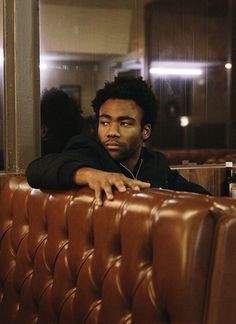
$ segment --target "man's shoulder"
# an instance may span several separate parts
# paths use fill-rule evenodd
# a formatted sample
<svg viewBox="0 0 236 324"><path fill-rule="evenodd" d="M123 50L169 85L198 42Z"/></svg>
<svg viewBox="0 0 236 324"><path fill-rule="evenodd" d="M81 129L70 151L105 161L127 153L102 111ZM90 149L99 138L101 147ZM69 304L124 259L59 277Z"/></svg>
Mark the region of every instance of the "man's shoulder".
<svg viewBox="0 0 236 324"><path fill-rule="evenodd" d="M65 147L64 150L65 151L73 149L81 148L85 148L101 149L102 146L94 136L84 135L80 134L80 135L73 136L68 142Z"/></svg>
<svg viewBox="0 0 236 324"><path fill-rule="evenodd" d="M144 157L149 160L149 159L160 160L158 161L163 161L167 162L165 155L160 151L155 149L152 149L145 147L144 146L143 151Z"/></svg>
<svg viewBox="0 0 236 324"><path fill-rule="evenodd" d="M77 135L70 139L66 146L62 155L69 156L73 158L74 160L79 161L85 165L95 168L102 169L100 170L111 172L118 172L119 170L117 165L103 146L97 139L97 138L93 136L83 135Z"/></svg>

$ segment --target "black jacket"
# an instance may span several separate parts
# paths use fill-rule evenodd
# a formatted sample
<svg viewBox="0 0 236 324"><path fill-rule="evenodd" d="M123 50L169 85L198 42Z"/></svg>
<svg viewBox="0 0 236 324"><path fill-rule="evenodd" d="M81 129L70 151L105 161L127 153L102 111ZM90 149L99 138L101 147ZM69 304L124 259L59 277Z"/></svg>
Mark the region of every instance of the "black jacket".
<svg viewBox="0 0 236 324"><path fill-rule="evenodd" d="M33 188L48 189L66 189L78 187L72 182L72 175L75 170L81 167L91 167L105 171L122 173L131 178L133 175L121 165L113 160L101 144L90 137L81 135L71 138L62 153L46 155L31 162L26 171L26 175L29 183ZM145 181L150 183L152 187L181 191L185 191L198 193L209 194L204 188L197 184L188 181L184 178L175 170L171 170L168 165L165 156L160 152L155 152L143 147L141 158L134 170L134 175L138 172L137 177L140 180Z"/></svg>

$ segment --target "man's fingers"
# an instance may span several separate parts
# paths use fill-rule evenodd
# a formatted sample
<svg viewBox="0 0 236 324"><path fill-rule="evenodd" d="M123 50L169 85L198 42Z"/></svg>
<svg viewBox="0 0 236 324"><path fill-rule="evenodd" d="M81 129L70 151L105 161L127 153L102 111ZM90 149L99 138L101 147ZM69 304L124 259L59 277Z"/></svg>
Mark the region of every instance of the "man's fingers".
<svg viewBox="0 0 236 324"><path fill-rule="evenodd" d="M103 203L102 198L102 193L101 188L100 186L96 186L94 189L95 195L95 201L98 206L102 206Z"/></svg>
<svg viewBox="0 0 236 324"><path fill-rule="evenodd" d="M107 199L109 200L113 200L114 196L112 192L112 187L110 183L106 183L103 188L104 191Z"/></svg>
<svg viewBox="0 0 236 324"><path fill-rule="evenodd" d="M105 184L98 184L94 187L95 195L96 204L100 206L104 205L103 204L103 200L102 197L103 192L104 192L107 199L109 200L113 200L114 198L114 196L112 190L112 186L107 182L103 183Z"/></svg>
<svg viewBox="0 0 236 324"><path fill-rule="evenodd" d="M147 188L151 187L150 186L150 183L139 181L141 180L135 180L126 178L125 181L126 186L134 190L139 191L142 189Z"/></svg>
<svg viewBox="0 0 236 324"><path fill-rule="evenodd" d="M92 179L93 181L89 183L89 187L94 190L95 194L95 199L96 203L99 207L103 205L103 193L105 194L105 198L109 200L113 200L114 198L113 190L116 189L120 192L125 192L126 188L130 188L134 190L139 191L142 189L151 187L149 183L138 180L131 179L121 174L115 173L104 173L100 175L100 176L94 179Z"/></svg>
<svg viewBox="0 0 236 324"><path fill-rule="evenodd" d="M141 181L139 180L135 180L136 184L141 188L139 189L149 188L150 187L150 183Z"/></svg>
<svg viewBox="0 0 236 324"><path fill-rule="evenodd" d="M141 189L148 188L150 187L150 183L141 181L139 180L127 178L126 176L118 174L116 174L109 178L108 180L112 188L113 185L119 192L125 192L127 187L137 191L140 191Z"/></svg>
<svg viewBox="0 0 236 324"><path fill-rule="evenodd" d="M112 188L113 185L119 192L125 192L126 190L126 186L124 182L120 176L117 179L117 175L114 179L110 178L112 179L109 179L109 182Z"/></svg>

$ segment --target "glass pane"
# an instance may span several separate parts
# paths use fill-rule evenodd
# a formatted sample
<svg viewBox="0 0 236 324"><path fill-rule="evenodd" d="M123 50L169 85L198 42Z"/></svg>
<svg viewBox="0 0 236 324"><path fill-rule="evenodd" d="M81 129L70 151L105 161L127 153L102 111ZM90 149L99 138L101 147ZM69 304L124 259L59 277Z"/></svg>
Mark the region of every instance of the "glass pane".
<svg viewBox="0 0 236 324"><path fill-rule="evenodd" d="M112 80L115 75L125 73L136 75L143 75L144 71L144 5L151 0L133 1L121 0L115 1L101 0L81 0L71 1L61 0L57 1L47 0L40 0L39 4L40 24L40 80L41 94L43 95L45 91L55 87L64 91L75 99L80 110L88 123L87 129L91 129L95 123L92 117L91 101L97 89L104 86L104 80ZM42 141L42 153L44 154L49 149L45 145L45 135L47 131L43 124L41 137Z"/></svg>
<svg viewBox="0 0 236 324"><path fill-rule="evenodd" d="M232 140L233 133L235 133L235 126L231 117L233 109L230 99L232 95L232 68L235 55L232 50L235 32L232 24L233 1L209 1L201 0L197 2L184 0L180 4L175 0L154 2L146 8L146 12L148 39L147 55L148 59L148 68L153 86L159 98L160 108L158 119L159 136L153 139L152 145L164 148L205 148L222 149L235 147Z"/></svg>
<svg viewBox="0 0 236 324"><path fill-rule="evenodd" d="M234 85L235 37L233 1L216 0L182 0L181 2L174 0L165 1L137 0L40 0L41 73L41 91L57 86L75 97L82 110L84 116L90 116L92 112L90 103L97 89L103 86L105 80L112 80L115 75L141 75L151 83L154 91L159 100L160 106L156 127L149 145L154 148L169 149L233 149L235 145L236 114L233 109L235 96L232 90Z"/></svg>
<svg viewBox="0 0 236 324"><path fill-rule="evenodd" d="M67 1L40 0L40 30L41 52L41 92L46 88L57 87L62 87L70 85L75 86L79 86L80 90L76 93L80 102L83 112L86 116L91 114L90 102L94 95L97 88L103 86L105 80L110 79L119 72L128 71L132 73L143 74L143 52L144 48L143 29L144 24L143 15L144 4L148 2L147 0L131 1L122 0L114 1L85 0Z"/></svg>
<svg viewBox="0 0 236 324"><path fill-rule="evenodd" d="M1 171L4 167L3 158L3 63L4 59L3 52L3 0L0 0L0 169Z"/></svg>

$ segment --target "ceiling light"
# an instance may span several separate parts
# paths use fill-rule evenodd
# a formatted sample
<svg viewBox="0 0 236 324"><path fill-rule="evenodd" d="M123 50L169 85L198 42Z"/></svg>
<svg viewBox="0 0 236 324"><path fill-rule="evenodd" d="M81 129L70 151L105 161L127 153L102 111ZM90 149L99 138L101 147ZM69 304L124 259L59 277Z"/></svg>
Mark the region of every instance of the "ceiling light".
<svg viewBox="0 0 236 324"><path fill-rule="evenodd" d="M185 127L189 125L189 117L187 116L181 116L180 119L180 125L181 127Z"/></svg>
<svg viewBox="0 0 236 324"><path fill-rule="evenodd" d="M151 74L163 76L168 75L187 76L198 76L202 74L202 70L201 69L193 68L168 68L154 67L149 69Z"/></svg>

